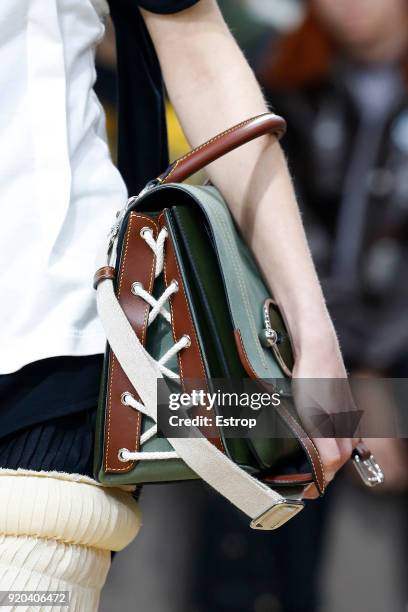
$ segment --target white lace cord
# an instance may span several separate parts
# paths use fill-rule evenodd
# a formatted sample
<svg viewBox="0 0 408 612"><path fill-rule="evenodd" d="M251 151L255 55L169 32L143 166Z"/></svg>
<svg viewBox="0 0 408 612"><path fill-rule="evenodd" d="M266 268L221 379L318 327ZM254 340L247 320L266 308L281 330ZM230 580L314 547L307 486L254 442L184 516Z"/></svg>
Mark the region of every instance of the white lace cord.
<svg viewBox="0 0 408 612"><path fill-rule="evenodd" d="M171 315L163 305L169 300L170 296L178 291L178 282L173 280L157 300L136 281L132 286L132 292L146 301L151 307L148 320L149 327L160 313L164 318L171 325ZM164 264L164 245L169 232L163 227L155 241L152 230L148 228L143 228L140 234L155 254L155 279L163 272ZM169 360L191 344L190 338L186 334L172 346L160 359L155 362L163 375L175 380L179 380L179 375L165 366ZM163 452L148 452L138 451L132 452L124 448L119 451L119 457L121 461L150 460L166 460L180 457L175 451ZM146 414L144 405L135 399L131 392L124 392L121 399L122 403ZM141 435L140 442L141 447L157 434L157 425L155 424Z"/></svg>
<svg viewBox="0 0 408 612"><path fill-rule="evenodd" d="M158 236L157 240L154 239L152 230L149 228L144 228L141 232L142 237L153 251L156 259L155 264L155 279L159 276L163 270L164 264L164 243L168 236L167 228L162 228Z"/></svg>
<svg viewBox="0 0 408 612"><path fill-rule="evenodd" d="M177 453L175 451L163 452L148 452L138 451L132 452L124 448L119 451L119 457L122 461L149 460L165 460L179 458ZM146 414L144 405L137 401L130 392L125 392L122 396L122 403L140 411L144 414ZM143 433L140 439L140 444L141 446L157 434L157 425L155 424L144 433Z"/></svg>
<svg viewBox="0 0 408 612"><path fill-rule="evenodd" d="M177 291L177 286L175 283L171 283L162 294L158 300L157 300L143 288L138 282L132 284L132 293L144 299L152 308L149 314L148 325L150 325L156 318L159 313L165 318L167 322L171 323L171 317L169 312L163 306L171 295Z"/></svg>

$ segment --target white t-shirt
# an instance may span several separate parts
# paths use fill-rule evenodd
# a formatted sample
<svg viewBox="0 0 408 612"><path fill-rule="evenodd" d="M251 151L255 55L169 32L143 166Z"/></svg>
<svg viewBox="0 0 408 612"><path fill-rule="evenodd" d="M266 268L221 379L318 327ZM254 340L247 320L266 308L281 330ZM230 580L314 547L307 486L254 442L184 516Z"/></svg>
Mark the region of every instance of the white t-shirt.
<svg viewBox="0 0 408 612"><path fill-rule="evenodd" d="M127 197L125 185L110 156L106 139L104 113L93 89L95 78L94 55L96 46L104 34L104 19L109 11L105 0L1 0L0 5L0 201L0 259L2 263L0 311L0 373L10 373L33 361L51 356L92 354L104 352L105 338L97 316L92 279L97 251L114 220L115 212L123 206Z"/></svg>

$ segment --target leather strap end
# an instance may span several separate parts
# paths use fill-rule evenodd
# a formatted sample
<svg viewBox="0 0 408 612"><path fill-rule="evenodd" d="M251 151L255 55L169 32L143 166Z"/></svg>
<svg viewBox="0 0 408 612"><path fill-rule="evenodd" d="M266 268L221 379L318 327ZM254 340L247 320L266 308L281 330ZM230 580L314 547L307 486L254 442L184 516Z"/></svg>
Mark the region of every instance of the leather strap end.
<svg viewBox="0 0 408 612"><path fill-rule="evenodd" d="M96 290L99 284L102 280L104 280L109 279L114 280L116 276L116 272L114 267L110 266L105 266L100 268L95 272L95 274L93 280L93 286Z"/></svg>

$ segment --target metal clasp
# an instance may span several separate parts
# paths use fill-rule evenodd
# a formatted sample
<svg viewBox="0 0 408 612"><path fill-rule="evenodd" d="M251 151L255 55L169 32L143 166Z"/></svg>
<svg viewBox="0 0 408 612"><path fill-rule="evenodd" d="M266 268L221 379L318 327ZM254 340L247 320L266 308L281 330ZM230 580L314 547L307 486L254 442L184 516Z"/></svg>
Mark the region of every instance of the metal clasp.
<svg viewBox="0 0 408 612"><path fill-rule="evenodd" d="M250 524L250 528L261 530L273 530L278 528L288 521L301 511L304 507L304 502L297 500L284 500L278 502L258 517L252 520Z"/></svg>
<svg viewBox="0 0 408 612"><path fill-rule="evenodd" d="M114 224L111 228L108 235L108 241L109 248L111 248L119 232L120 227L123 220L128 210L133 203L136 202L139 196L131 196L127 201L126 205L121 208L123 209L118 210L116 214L116 220Z"/></svg>
<svg viewBox="0 0 408 612"><path fill-rule="evenodd" d="M265 300L262 308L264 324L264 328L259 335L260 343L266 348L272 348L281 343L285 340L285 336L283 333L279 332L272 328L270 316L270 307L274 305L274 301L270 298Z"/></svg>
<svg viewBox="0 0 408 612"><path fill-rule="evenodd" d="M122 223L130 207L136 203L139 199L154 188L160 184L160 179L155 179L148 182L141 192L136 196L132 196L128 199L126 204L121 210L117 211L116 216L116 220L114 224L111 228L108 235L108 254L112 247L119 232Z"/></svg>
<svg viewBox="0 0 408 612"><path fill-rule="evenodd" d="M372 454L367 457L363 457L357 450L355 450L352 457L355 468L366 486L373 487L383 483L384 481L384 473Z"/></svg>

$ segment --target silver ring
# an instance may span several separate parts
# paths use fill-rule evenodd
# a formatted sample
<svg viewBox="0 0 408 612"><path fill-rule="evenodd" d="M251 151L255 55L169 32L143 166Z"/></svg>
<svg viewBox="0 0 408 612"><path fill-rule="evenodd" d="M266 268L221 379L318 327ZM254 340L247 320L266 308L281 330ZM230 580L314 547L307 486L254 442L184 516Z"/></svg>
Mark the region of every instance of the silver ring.
<svg viewBox="0 0 408 612"><path fill-rule="evenodd" d="M148 232L150 232L153 236L153 232L151 228L146 226L144 226L140 231L140 235L143 239L145 233Z"/></svg>
<svg viewBox="0 0 408 612"><path fill-rule="evenodd" d="M129 452L128 449L124 448L120 448L118 452L118 457L119 461L123 462L124 463L129 461L129 459L125 459L123 456L123 452Z"/></svg>
<svg viewBox="0 0 408 612"><path fill-rule="evenodd" d="M191 345L191 337L187 334L185 334L181 337L187 339L188 342L187 343L184 348L189 348Z"/></svg>
<svg viewBox="0 0 408 612"><path fill-rule="evenodd" d="M121 394L121 403L126 406L130 406L129 405L125 400L125 399L127 396L131 396L131 393L127 391L126 391Z"/></svg>
<svg viewBox="0 0 408 612"><path fill-rule="evenodd" d="M137 282L133 282L131 286L131 292L135 295L137 295L135 288L138 287L144 290L143 283L136 281Z"/></svg>

